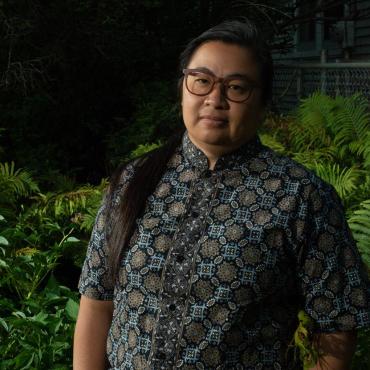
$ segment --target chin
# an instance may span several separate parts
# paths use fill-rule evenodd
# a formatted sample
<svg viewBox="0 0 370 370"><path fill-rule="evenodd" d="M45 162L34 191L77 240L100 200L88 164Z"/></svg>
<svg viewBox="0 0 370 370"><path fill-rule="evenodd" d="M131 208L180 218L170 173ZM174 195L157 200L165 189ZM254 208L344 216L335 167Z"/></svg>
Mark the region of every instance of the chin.
<svg viewBox="0 0 370 370"><path fill-rule="evenodd" d="M212 145L222 146L223 145L227 146L231 144L231 141L229 137L220 133L206 133L195 138L196 140L205 144Z"/></svg>

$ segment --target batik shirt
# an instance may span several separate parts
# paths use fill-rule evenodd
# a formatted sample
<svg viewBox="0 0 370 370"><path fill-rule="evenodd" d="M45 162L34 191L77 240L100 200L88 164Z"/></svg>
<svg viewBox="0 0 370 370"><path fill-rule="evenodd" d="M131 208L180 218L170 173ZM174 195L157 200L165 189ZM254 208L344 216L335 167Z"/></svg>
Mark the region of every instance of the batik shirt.
<svg viewBox="0 0 370 370"><path fill-rule="evenodd" d="M97 300L114 300L114 313L107 341L107 355L112 369L148 369L152 370L195 369L213 370L218 369L298 369L289 346L298 323L297 312L303 308L314 321L316 332L346 331L370 324L369 287L366 273L344 218L342 206L333 188L300 165L262 145L257 138L245 144L236 151L219 158L213 171L209 170L206 156L193 144L185 132L181 144L172 157L155 191L148 197L143 215L137 219L136 229L123 256L119 273L113 283L108 276L105 203L101 207L93 230L79 284L81 294ZM122 173L121 189L116 192L117 203L135 171L135 165L129 165Z"/></svg>

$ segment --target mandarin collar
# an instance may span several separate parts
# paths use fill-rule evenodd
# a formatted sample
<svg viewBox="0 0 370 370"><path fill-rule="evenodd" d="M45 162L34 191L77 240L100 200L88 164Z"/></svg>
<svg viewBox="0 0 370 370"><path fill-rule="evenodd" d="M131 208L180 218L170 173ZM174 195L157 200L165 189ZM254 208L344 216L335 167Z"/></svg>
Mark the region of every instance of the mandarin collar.
<svg viewBox="0 0 370 370"><path fill-rule="evenodd" d="M261 142L257 134L255 137L242 145L234 151L226 154L220 157L217 161L214 170L218 170L231 169L240 166L247 159L257 154L261 150L262 146ZM202 172L208 170L208 160L204 152L199 149L190 139L187 131L183 134L182 143L182 149L185 157L190 164Z"/></svg>

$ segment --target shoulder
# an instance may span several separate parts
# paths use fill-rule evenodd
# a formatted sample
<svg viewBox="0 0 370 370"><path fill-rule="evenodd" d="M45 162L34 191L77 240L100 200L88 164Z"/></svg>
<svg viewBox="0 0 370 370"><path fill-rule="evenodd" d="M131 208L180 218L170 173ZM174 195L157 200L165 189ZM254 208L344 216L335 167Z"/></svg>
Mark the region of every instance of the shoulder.
<svg viewBox="0 0 370 370"><path fill-rule="evenodd" d="M309 169L288 156L279 153L266 146L262 145L262 149L259 153L256 159L264 164L266 175L268 174L269 178L280 179L288 192L290 191L300 195L304 199L308 200L314 193L323 197L332 197L337 198L336 192L333 186L317 176L313 170Z"/></svg>

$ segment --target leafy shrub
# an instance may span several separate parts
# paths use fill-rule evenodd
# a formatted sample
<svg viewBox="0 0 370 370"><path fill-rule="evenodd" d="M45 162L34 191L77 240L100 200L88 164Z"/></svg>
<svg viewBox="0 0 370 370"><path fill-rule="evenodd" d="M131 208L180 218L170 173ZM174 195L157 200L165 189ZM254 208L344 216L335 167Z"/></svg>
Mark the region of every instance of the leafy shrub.
<svg viewBox="0 0 370 370"><path fill-rule="evenodd" d="M15 170L15 164L0 164L0 200L2 215L0 214L0 348L1 357L0 369L70 369L72 362L72 337L78 310L78 295L75 290L61 284L55 277L61 260L69 257L68 276L71 270L71 263L81 264L91 229L96 212L101 202L102 192L106 185L105 179L97 188L88 185L65 192L60 191L43 194L29 173L23 170ZM69 276L65 277L59 273L59 277L69 281Z"/></svg>
<svg viewBox="0 0 370 370"><path fill-rule="evenodd" d="M64 277L58 271L62 261L69 273L72 265L80 266L85 254L85 249L107 181L103 179L99 186L78 186L62 176L52 179L59 185L43 194L29 172L15 168L14 163L0 163L0 346L1 360L0 369L70 369L72 361L71 341L78 309L77 294L74 288L58 281ZM331 98L320 94L315 94L303 101L294 114L285 117L270 115L260 136L263 142L280 153L290 156L314 171L321 177L335 187L345 206L350 227L362 256L370 271L370 117L368 111L368 102L361 96ZM134 158L160 146L168 123L177 113L169 109L170 103L158 104L158 99L154 97L148 101L140 103L135 122L129 130L124 130L126 137L119 135L110 143L115 163L119 158ZM307 363L315 359L316 354L311 345L306 317L300 312L300 323L292 342L300 351L301 359ZM358 344L352 365L355 370L369 370L370 329L359 331ZM159 83L154 91L166 97L168 85ZM153 123L159 116L159 123Z"/></svg>
<svg viewBox="0 0 370 370"><path fill-rule="evenodd" d="M72 357L71 340L78 311L77 294L68 288L58 284L52 273L63 249L69 244L75 242L75 238L67 237L47 251L42 251L28 247L14 251L7 239L2 235L0 253L0 290L1 294L0 305L0 351L2 358L0 369L69 369ZM49 277L46 285L42 287L46 277Z"/></svg>
<svg viewBox="0 0 370 370"><path fill-rule="evenodd" d="M348 222L362 257L370 274L370 125L369 101L359 94L349 97L332 97L316 93L302 100L296 111L286 117L270 115L267 119L260 135L262 142L281 153L289 156L311 169L324 180L333 185L341 198L346 210ZM370 344L370 329L359 330L357 349L352 364L352 369L359 370L370 370L369 350ZM303 359L307 353L312 355L309 343L303 343L294 342L300 350L300 354Z"/></svg>

